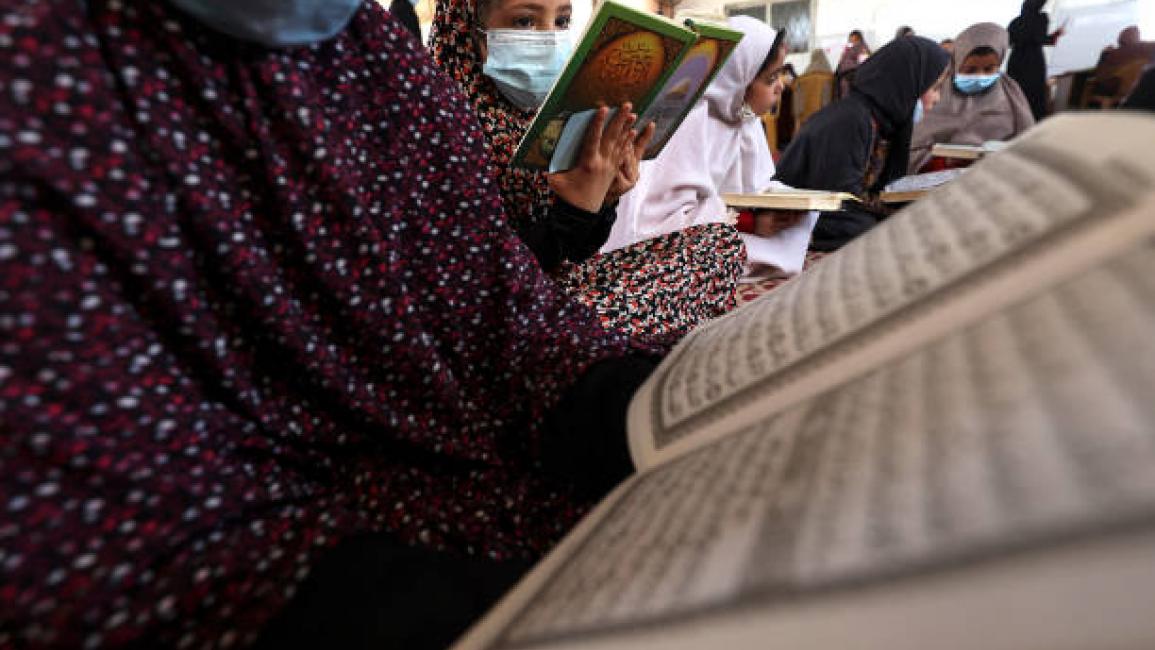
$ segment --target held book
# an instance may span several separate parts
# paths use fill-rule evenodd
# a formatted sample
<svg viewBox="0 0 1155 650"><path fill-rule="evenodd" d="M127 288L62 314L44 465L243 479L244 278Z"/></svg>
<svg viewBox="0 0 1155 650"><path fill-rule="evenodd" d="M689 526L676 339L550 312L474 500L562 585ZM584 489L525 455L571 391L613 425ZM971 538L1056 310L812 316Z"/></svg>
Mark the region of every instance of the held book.
<svg viewBox="0 0 1155 650"><path fill-rule="evenodd" d="M655 134L645 154L646 159L656 156L729 57L742 34L722 27L690 21L680 24L666 18L633 9L609 0L605 0L591 20L573 54L523 137L512 160L515 166L554 172L564 171L575 166L586 129L599 106L608 106L612 111L628 100L639 117L635 128L640 130L651 122L657 122Z"/></svg>
<svg viewBox="0 0 1155 650"><path fill-rule="evenodd" d="M759 193L728 193L721 196L727 206L742 209L761 209L799 211L839 211L844 201L858 201L857 197L850 193L816 190L785 188L774 188L774 189Z"/></svg>
<svg viewBox="0 0 1155 650"><path fill-rule="evenodd" d="M931 155L935 157L963 160L976 160L982 158L986 153L982 146L974 145L935 143L931 150Z"/></svg>
<svg viewBox="0 0 1155 650"><path fill-rule="evenodd" d="M846 648L888 650L1155 648L1155 398L1155 149L1155 117L1090 112L1054 117L975 165L966 175L898 213L771 293L690 333L666 358L630 404L629 443L638 471L602 501L546 558L455 646L458 650Z"/></svg>
<svg viewBox="0 0 1155 650"><path fill-rule="evenodd" d="M1008 145L1006 141L990 140L978 145L939 143L933 145L931 153L936 157L966 160L977 160L988 154L1000 151Z"/></svg>

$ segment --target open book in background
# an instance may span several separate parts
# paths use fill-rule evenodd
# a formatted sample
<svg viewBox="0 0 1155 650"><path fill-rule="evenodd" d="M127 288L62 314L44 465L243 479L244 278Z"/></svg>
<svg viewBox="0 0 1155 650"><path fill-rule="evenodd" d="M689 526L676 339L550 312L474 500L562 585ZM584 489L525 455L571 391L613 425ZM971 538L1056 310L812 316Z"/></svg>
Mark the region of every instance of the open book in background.
<svg viewBox="0 0 1155 650"><path fill-rule="evenodd" d="M966 168L951 169L905 176L887 184L879 198L884 203L907 203L923 198L931 191L959 178L962 174L966 172Z"/></svg>
<svg viewBox="0 0 1155 650"><path fill-rule="evenodd" d="M803 210L836 211L842 209L843 202L859 200L851 193L777 187L761 193L728 193L721 196L727 206L742 209Z"/></svg>
<svg viewBox="0 0 1155 650"><path fill-rule="evenodd" d="M1006 147L1008 143L1001 141L990 140L980 145L937 143L933 145L931 154L936 157L963 160L977 160L988 154L996 152Z"/></svg>
<svg viewBox="0 0 1155 650"><path fill-rule="evenodd" d="M761 193L723 193L722 198L728 206L739 209L808 210L831 212L842 210L844 201L860 201L854 194L844 192L776 187ZM960 177L967 169L957 168L902 177L887 185L880 195L880 200L885 203L908 203L923 198L932 191Z"/></svg>
<svg viewBox="0 0 1155 650"><path fill-rule="evenodd" d="M519 145L513 159L514 166L557 172L569 169L575 165L586 129L597 109L603 105L614 109L630 101L639 117L637 128L643 128L652 121L657 123L654 137L645 154L647 159L657 155L730 55L743 34L726 28L688 21L684 24L605 0L589 23L575 50Z"/></svg>
<svg viewBox="0 0 1155 650"><path fill-rule="evenodd" d="M1155 119L1137 115L1088 114L1052 118L957 180L904 210L773 293L695 331L680 343L633 399L629 423L630 446L640 472L607 498L457 646L461 650L521 648L831 648L912 649L1109 648L1132 650L1155 648L1155 399L1155 150Z"/></svg>

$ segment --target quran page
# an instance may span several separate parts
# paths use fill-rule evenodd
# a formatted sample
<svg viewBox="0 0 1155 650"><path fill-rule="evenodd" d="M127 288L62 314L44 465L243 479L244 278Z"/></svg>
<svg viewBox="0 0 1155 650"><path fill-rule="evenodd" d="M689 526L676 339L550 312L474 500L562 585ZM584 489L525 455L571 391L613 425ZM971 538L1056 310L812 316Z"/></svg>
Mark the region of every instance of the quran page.
<svg viewBox="0 0 1155 650"><path fill-rule="evenodd" d="M765 648L769 639L793 639L781 647L962 648L1149 648L1155 641L1149 608L1155 593L1155 399L1155 245L1146 245L994 314L844 384L773 414L635 477L615 493L459 647L463 649L563 648ZM993 624L974 627L986 615ZM959 637L937 636L954 629Z"/></svg>
<svg viewBox="0 0 1155 650"><path fill-rule="evenodd" d="M630 449L639 468L652 466L868 370L1060 279L1074 275L1155 231L1155 170L1155 119L1145 115L1065 115L1048 121L1016 141L1012 146L977 163L967 174L897 214L765 297L692 332L667 358L630 405Z"/></svg>

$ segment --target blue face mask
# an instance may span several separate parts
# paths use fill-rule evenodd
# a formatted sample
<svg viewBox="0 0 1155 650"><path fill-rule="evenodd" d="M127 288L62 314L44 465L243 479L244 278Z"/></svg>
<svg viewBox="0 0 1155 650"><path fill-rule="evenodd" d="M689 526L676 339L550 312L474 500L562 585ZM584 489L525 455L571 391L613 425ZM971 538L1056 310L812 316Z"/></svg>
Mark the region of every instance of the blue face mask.
<svg viewBox="0 0 1155 650"><path fill-rule="evenodd" d="M504 97L523 110L538 109L567 62L573 47L568 30L549 31L506 29L493 29L486 32L488 54L482 72L493 80Z"/></svg>
<svg viewBox="0 0 1155 650"><path fill-rule="evenodd" d="M912 123L917 124L922 121L924 116L925 112L921 98L916 102L912 117Z"/></svg>
<svg viewBox="0 0 1155 650"><path fill-rule="evenodd" d="M984 91L990 88L997 82L1001 75L997 72L991 75L967 75L959 74L954 77L954 86L960 92L967 95L973 95Z"/></svg>
<svg viewBox="0 0 1155 650"><path fill-rule="evenodd" d="M362 0L169 0L176 6L211 28L236 38L271 47L309 45L333 37L344 28L360 6Z"/></svg>

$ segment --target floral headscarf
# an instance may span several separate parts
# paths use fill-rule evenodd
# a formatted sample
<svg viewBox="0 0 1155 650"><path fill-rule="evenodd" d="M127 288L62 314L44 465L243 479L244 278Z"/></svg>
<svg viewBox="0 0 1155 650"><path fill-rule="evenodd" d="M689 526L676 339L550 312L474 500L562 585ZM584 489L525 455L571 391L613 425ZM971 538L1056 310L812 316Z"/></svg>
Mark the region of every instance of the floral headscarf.
<svg viewBox="0 0 1155 650"><path fill-rule="evenodd" d="M547 217L553 199L544 172L511 167L510 160L534 116L534 111L524 111L513 105L501 95L493 81L482 73L482 59L478 43L484 36L481 32L481 19L477 10L478 0L438 0L430 40L430 48L434 59L444 71L456 80L473 105L490 146L492 163L499 172L499 182L508 217L515 228Z"/></svg>

